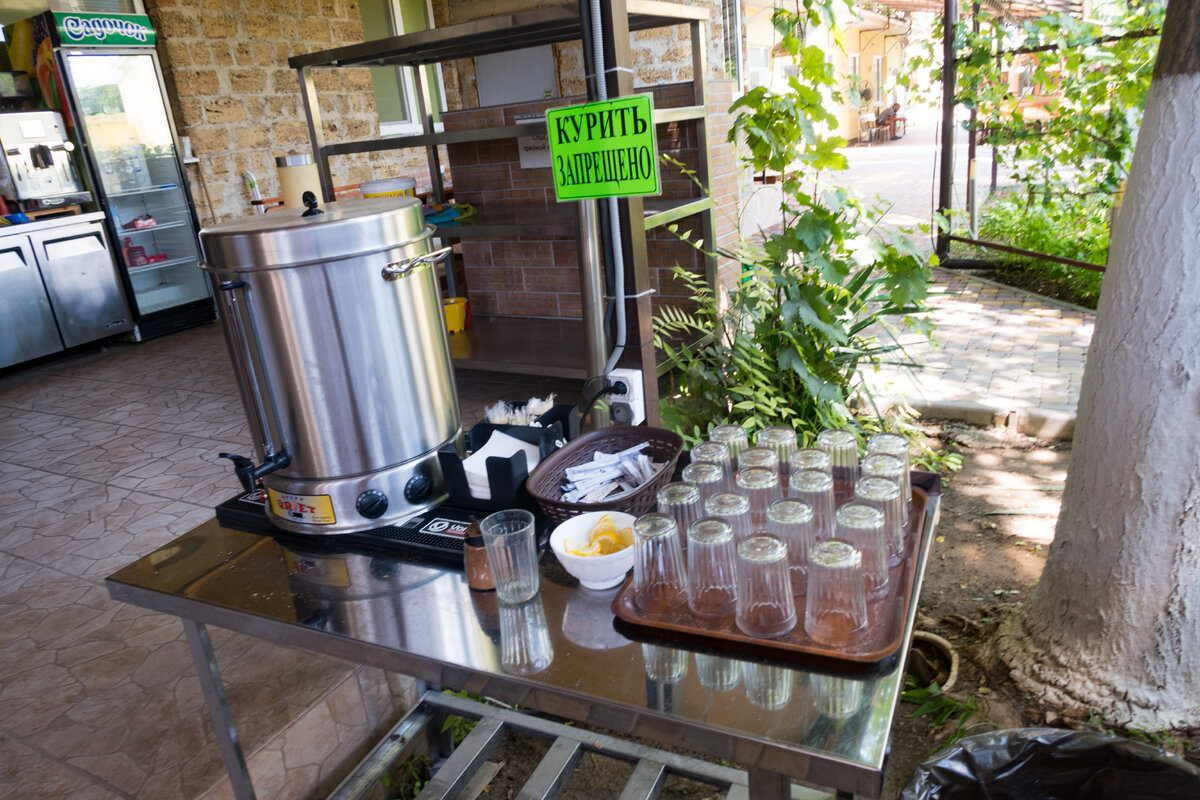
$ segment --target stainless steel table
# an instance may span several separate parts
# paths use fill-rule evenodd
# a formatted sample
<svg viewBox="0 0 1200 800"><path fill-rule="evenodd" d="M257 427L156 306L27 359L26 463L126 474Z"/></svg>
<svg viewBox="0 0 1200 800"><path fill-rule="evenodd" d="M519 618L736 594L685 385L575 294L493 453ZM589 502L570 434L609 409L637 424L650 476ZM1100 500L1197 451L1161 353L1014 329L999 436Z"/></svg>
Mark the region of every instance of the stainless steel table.
<svg viewBox="0 0 1200 800"><path fill-rule="evenodd" d="M879 796L891 724L903 687L903 667L913 627L922 576L938 516L941 483L937 475L914 472L914 480L929 496L917 551L918 565L899 658L881 671L841 671L764 663L762 658L712 659L717 652L694 642L687 647L648 644L644 633L614 626L609 606L614 593L585 590L558 568L544 566L540 595L528 604L505 611L504 626L493 594L471 593L461 572L405 556L352 549L332 550L321 537L302 543L228 529L211 520L107 578L107 586L115 599L182 618L236 797L254 797L205 626L209 625L413 676L436 687L472 692L589 725L746 766L751 798L789 798L792 779L831 788L840 796ZM543 669L530 652L546 646L553 652Z"/></svg>

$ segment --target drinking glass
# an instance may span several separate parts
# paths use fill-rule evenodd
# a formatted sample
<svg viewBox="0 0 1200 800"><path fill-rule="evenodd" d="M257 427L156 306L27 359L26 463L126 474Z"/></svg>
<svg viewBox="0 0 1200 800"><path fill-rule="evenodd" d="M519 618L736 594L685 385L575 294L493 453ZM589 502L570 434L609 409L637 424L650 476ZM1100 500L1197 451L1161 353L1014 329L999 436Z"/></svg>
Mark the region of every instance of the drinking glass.
<svg viewBox="0 0 1200 800"><path fill-rule="evenodd" d="M751 518L751 506L749 498L741 494L729 492L723 492L710 496L705 504L705 512L707 516L721 518L730 524L733 530L735 545L750 536L752 531Z"/></svg>
<svg viewBox="0 0 1200 800"><path fill-rule="evenodd" d="M687 599L687 579L684 567L680 537L677 526L671 517L659 514L647 514L637 519L634 524L634 604L644 613L655 614L667 612L684 604Z"/></svg>
<svg viewBox="0 0 1200 800"><path fill-rule="evenodd" d="M811 469L825 472L832 475L832 462L828 452L815 448L803 448L794 451L789 458L789 472L793 475L805 469Z"/></svg>
<svg viewBox="0 0 1200 800"><path fill-rule="evenodd" d="M731 690L737 686L741 679L741 667L739 661L719 656L714 656L697 653L695 655L698 678L702 686L712 691L722 692Z"/></svg>
<svg viewBox="0 0 1200 800"><path fill-rule="evenodd" d="M863 703L864 689L862 681L850 678L813 673L810 677L810 685L815 707L822 715L835 720L847 719L859 711Z"/></svg>
<svg viewBox="0 0 1200 800"><path fill-rule="evenodd" d="M827 429L819 433L816 441L817 447L830 455L833 478L847 494L853 491L853 484L858 476L858 462L857 439L853 432L845 429Z"/></svg>
<svg viewBox="0 0 1200 800"><path fill-rule="evenodd" d="M879 453L867 454L861 463L861 476L866 477L882 477L896 482L901 488L902 497L904 497L904 480L909 474L904 462L895 456ZM908 511L911 506L911 483L909 483L909 493L904 510L904 524L907 525L908 517Z"/></svg>
<svg viewBox="0 0 1200 800"><path fill-rule="evenodd" d="M815 543L812 508L803 502L792 499L780 499L771 504L767 512L767 533L780 539L787 545L788 551L789 575L794 595L803 595L806 591L807 557L810 549Z"/></svg>
<svg viewBox="0 0 1200 800"><path fill-rule="evenodd" d="M903 559L905 545L904 538L904 506L900 488L895 482L887 478L870 476L861 478L856 485L855 494L855 501L880 510L884 515L884 535L887 542L888 560L889 566L897 566Z"/></svg>
<svg viewBox="0 0 1200 800"><path fill-rule="evenodd" d="M727 424L714 427L709 435L709 441L722 442L728 445L730 457L735 461L742 450L748 447L748 434L745 428L739 425Z"/></svg>
<svg viewBox="0 0 1200 800"><path fill-rule="evenodd" d="M480 525L498 596L501 601L509 603L520 603L530 599L538 592L539 583L534 517L532 513L523 509L510 509L496 512L484 518Z"/></svg>
<svg viewBox="0 0 1200 800"><path fill-rule="evenodd" d="M872 436L868 439L866 451L868 455L878 454L892 456L902 461L904 465L900 485L902 496L906 505L906 522L908 512L912 509L911 466L910 450L908 440L900 434L888 433L880 433Z"/></svg>
<svg viewBox="0 0 1200 800"><path fill-rule="evenodd" d="M692 448L691 453L692 463L714 463L722 468L725 481L725 489L729 490L733 487L732 477L735 470L736 459L730 455L728 444L723 442L710 441L699 443Z"/></svg>
<svg viewBox="0 0 1200 800"><path fill-rule="evenodd" d="M736 479L738 493L747 497L750 502L752 529L761 530L766 526L767 507L775 501L782 498L782 490L780 486L779 475L776 471L762 467L742 468L738 473ZM754 449L743 451L743 456Z"/></svg>
<svg viewBox="0 0 1200 800"><path fill-rule="evenodd" d="M743 450L738 457L738 470L740 471L752 468L764 468L779 473L779 456L773 449L762 447L750 447Z"/></svg>
<svg viewBox="0 0 1200 800"><path fill-rule="evenodd" d="M842 506L836 513L836 538L849 542L861 552L867 599L876 599L883 596L888 591L888 544L885 538L883 513L877 509L857 502L853 502Z"/></svg>
<svg viewBox="0 0 1200 800"><path fill-rule="evenodd" d="M772 665L767 665L750 662L743 662L742 671L747 700L754 706L764 710L773 711L783 708L791 702L795 675L791 669Z"/></svg>
<svg viewBox="0 0 1200 800"><path fill-rule="evenodd" d="M688 606L695 615L702 617L724 617L734 612L737 588L734 539L732 527L725 520L714 517L702 517L691 524L688 530L689 546L687 564L689 593Z"/></svg>
<svg viewBox="0 0 1200 800"><path fill-rule="evenodd" d="M809 637L820 644L832 646L844 646L856 642L867 630L867 611L861 553L851 543L835 539L817 542L810 551L807 604L804 627Z"/></svg>
<svg viewBox="0 0 1200 800"><path fill-rule="evenodd" d="M687 674L687 652L673 648L658 645L641 644L646 674L649 679L660 684L672 684L680 682Z"/></svg>
<svg viewBox="0 0 1200 800"><path fill-rule="evenodd" d="M756 439L756 446L772 449L776 453L778 460L778 467L782 481L785 485L790 472L790 457L797 449L798 445L796 432L791 428L779 426L764 429L760 431Z"/></svg>
<svg viewBox="0 0 1200 800"><path fill-rule="evenodd" d="M811 507L813 511L814 536L817 541L833 538L835 502L834 489L834 480L829 473L816 470L803 470L793 474L789 495Z"/></svg>
<svg viewBox="0 0 1200 800"><path fill-rule="evenodd" d="M701 507L714 494L728 490L729 486L726 480L726 471L720 465L707 462L691 463L681 471L682 480L697 487L700 495Z"/></svg>
<svg viewBox="0 0 1200 800"><path fill-rule="evenodd" d="M788 633L795 626L797 618L788 570L787 545L775 536L755 535L741 542L737 547L738 563L737 571L738 587L735 622L738 628L747 635L766 638L774 638Z"/></svg>
<svg viewBox="0 0 1200 800"><path fill-rule="evenodd" d="M544 608L540 596L522 603L516 604L501 603L500 611L501 666L506 673L519 675L532 674L543 670L549 666L554 657Z"/></svg>
<svg viewBox="0 0 1200 800"><path fill-rule="evenodd" d="M693 521L701 516L703 512L700 497L700 490L695 486L685 482L676 482L667 484L657 492L657 509L659 513L670 516L675 520L677 528L681 533L686 532ZM685 537L681 542L682 548L687 549L688 542Z"/></svg>

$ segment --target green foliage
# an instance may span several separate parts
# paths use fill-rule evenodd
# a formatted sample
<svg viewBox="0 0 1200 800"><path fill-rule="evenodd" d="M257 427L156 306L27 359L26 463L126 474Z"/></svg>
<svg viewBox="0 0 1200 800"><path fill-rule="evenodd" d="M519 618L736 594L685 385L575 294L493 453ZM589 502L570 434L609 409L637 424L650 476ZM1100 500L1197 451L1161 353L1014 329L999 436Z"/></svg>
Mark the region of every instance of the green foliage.
<svg viewBox="0 0 1200 800"><path fill-rule="evenodd" d="M979 713L977 697L972 693L964 700L945 694L937 683L932 683L925 687L920 687L912 676L906 676L906 690L901 697L903 702L917 704L918 708L912 713L913 717L929 716L932 728L949 732L946 738L940 743L941 747L949 746L970 732L971 728L983 725L998 726L987 720L981 720L973 724L969 724Z"/></svg>
<svg viewBox="0 0 1200 800"><path fill-rule="evenodd" d="M475 726L478 720L470 720L458 715L447 715L440 730L444 733L450 730L455 747L462 742ZM444 694L484 702L485 698L480 695L463 691L442 690Z"/></svg>
<svg viewBox="0 0 1200 800"><path fill-rule="evenodd" d="M746 165L756 172L769 169L782 174L782 226L759 243L719 253L743 264L743 280L725 296L715 294L701 279L677 267L676 278L684 283L696 307L692 312L663 307L655 321L656 344L676 369L676 396L663 397L662 423L694 442L705 437L711 426L734 421L753 431L774 425L792 426L808 444L822 428L856 425L849 403L861 387L860 369L903 357L892 333L897 325L917 324L912 315L921 311L929 280L928 261L905 236L888 243L868 235L876 220L875 212L841 189L815 190L817 172L845 168L844 140L822 133L835 119L827 110L829 96L839 100L834 71L821 49L804 45L796 34L808 25L832 24L834 7L845 0L802 0L797 14L776 8L773 19L781 36L781 48L792 55L798 69L783 93L756 87L731 106L736 117L728 138L747 147Z"/></svg>

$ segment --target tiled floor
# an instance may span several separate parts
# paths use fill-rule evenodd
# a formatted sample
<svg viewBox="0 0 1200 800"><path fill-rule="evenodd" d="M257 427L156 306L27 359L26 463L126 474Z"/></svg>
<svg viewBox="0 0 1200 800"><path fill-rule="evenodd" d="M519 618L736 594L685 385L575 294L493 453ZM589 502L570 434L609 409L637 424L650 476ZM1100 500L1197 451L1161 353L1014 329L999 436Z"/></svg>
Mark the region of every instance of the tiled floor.
<svg viewBox="0 0 1200 800"><path fill-rule="evenodd" d="M237 492L237 479L218 451L248 452L246 425L219 328L214 324L138 345L117 343L104 351L88 350L0 375L0 685L0 798L161 798L171 800L230 796L180 624L176 620L111 601L102 578L212 516L212 506ZM213 629L213 644L261 798L300 798L336 785L341 770L397 712L396 699L406 687L393 676ZM498 399L523 399L556 391L564 401L581 402L579 382L462 371L458 379L464 427L481 418L484 406Z"/></svg>

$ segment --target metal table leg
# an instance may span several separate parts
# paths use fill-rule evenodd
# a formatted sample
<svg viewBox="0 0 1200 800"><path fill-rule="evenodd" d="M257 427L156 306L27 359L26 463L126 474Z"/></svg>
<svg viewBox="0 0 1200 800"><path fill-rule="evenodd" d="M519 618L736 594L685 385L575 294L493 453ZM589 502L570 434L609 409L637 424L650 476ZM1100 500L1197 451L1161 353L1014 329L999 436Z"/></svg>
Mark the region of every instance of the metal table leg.
<svg viewBox="0 0 1200 800"><path fill-rule="evenodd" d="M245 757L239 741L209 637L203 624L187 619L181 619L214 729L221 756L231 783L236 800L256 800Z"/></svg>

